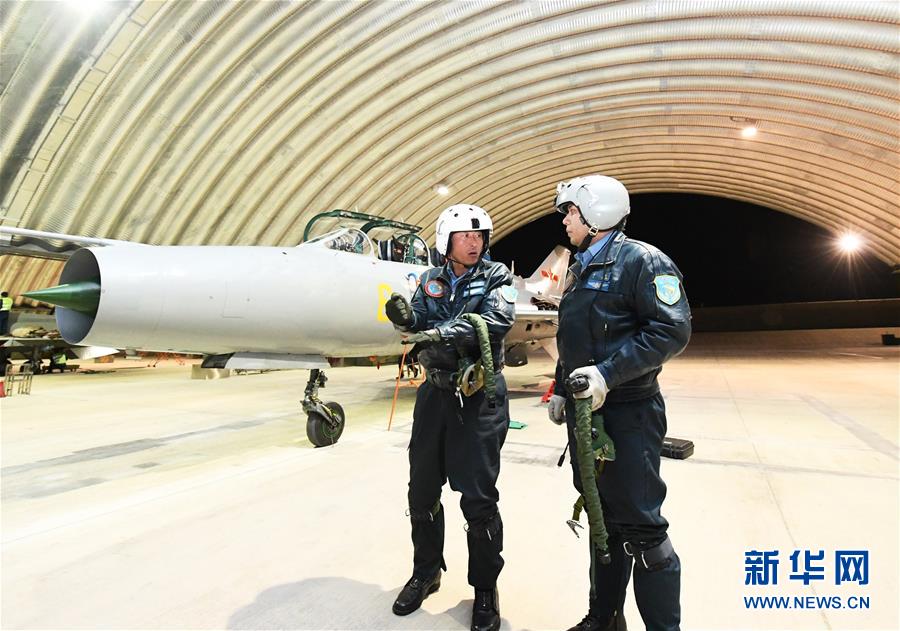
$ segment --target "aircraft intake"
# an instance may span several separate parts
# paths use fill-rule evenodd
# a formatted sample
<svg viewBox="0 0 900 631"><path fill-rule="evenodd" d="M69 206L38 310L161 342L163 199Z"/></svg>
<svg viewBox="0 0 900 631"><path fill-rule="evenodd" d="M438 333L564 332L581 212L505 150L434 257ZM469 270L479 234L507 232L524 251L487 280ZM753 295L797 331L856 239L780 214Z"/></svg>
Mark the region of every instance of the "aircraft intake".
<svg viewBox="0 0 900 631"><path fill-rule="evenodd" d="M98 262L89 249L82 249L75 252L67 262L60 277L60 284L54 287L23 293L27 297L57 306L56 313L57 325L63 338L70 344L78 344L86 337L94 322L100 302L101 294L100 272Z"/></svg>

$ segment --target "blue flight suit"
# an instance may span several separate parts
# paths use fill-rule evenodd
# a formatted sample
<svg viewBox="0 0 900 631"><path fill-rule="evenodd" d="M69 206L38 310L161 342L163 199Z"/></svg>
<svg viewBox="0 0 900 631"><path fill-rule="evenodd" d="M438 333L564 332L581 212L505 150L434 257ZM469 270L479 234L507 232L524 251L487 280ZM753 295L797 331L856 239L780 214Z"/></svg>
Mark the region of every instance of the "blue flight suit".
<svg viewBox="0 0 900 631"><path fill-rule="evenodd" d="M662 364L685 349L691 333L690 308L682 286L682 275L672 261L654 246L627 238L622 232L614 231L600 250L583 265L579 260L570 269L568 283L559 307L558 351L555 394L566 397L565 380L574 369L595 364L610 388L601 410L607 432L615 444L616 461L606 463L596 482L602 499L612 564L593 567L597 595L590 602L590 615L602 621L620 617L633 564L636 601L646 627L651 630L678 629L680 622L680 562L666 536L668 523L660 511L667 489L659 474L660 454L666 430L665 406L657 380ZM567 397L566 412L574 486L582 493L574 433L574 399Z"/></svg>
<svg viewBox="0 0 900 631"><path fill-rule="evenodd" d="M417 390L409 450L410 473L408 495L414 551L413 575L424 580L430 579L443 566L444 513L440 500L443 485L449 479L451 488L461 493L460 507L467 522L467 539L469 555L468 581L474 588L486 590L494 588L502 567L503 527L497 505L499 494L496 487L500 466L500 452L508 430L509 412L506 383L501 373L504 360L503 339L514 323L515 292L512 287L512 275L503 264L482 260L460 277L455 277L449 264L424 271L411 302L415 320L406 331L439 330L442 338L441 343L417 345L417 357L426 374L426 381ZM487 323L496 377L496 395L494 403L488 402L483 388L459 404L453 381L460 357L480 358L480 351L474 327L460 316L465 313L479 313Z"/></svg>

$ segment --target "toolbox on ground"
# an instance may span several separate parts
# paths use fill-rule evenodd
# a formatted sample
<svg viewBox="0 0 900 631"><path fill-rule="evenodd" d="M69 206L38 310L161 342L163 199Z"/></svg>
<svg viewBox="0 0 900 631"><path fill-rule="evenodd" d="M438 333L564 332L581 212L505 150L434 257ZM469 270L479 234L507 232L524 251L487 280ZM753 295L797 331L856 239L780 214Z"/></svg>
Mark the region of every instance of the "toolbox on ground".
<svg viewBox="0 0 900 631"><path fill-rule="evenodd" d="M664 457L675 459L686 459L692 455L694 451L694 443L690 440L667 437L665 437L663 443L661 454Z"/></svg>

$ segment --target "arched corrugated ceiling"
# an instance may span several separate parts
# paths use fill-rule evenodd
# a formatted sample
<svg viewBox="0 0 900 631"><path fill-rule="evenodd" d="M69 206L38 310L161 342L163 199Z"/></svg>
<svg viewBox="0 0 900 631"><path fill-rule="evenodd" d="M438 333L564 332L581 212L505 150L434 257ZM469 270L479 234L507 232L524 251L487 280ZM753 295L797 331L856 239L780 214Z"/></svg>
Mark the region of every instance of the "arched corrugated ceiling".
<svg viewBox="0 0 900 631"><path fill-rule="evenodd" d="M81 0L68 2L7 1L0 4L2 164L2 225L163 244L296 244L312 214L335 208L357 209L428 226L443 206L462 201L483 205L495 216L497 238L550 211L556 181L598 171L621 179L634 193L670 191L709 194L768 206L833 230L855 229L884 262L899 263L898 154L900 11L895 1L724 0L461 2L328 1L298 2L110 2ZM54 283L59 263L4 258L0 287ZM744 139L740 129L754 123L757 136ZM446 198L433 191L440 182L452 190Z"/></svg>

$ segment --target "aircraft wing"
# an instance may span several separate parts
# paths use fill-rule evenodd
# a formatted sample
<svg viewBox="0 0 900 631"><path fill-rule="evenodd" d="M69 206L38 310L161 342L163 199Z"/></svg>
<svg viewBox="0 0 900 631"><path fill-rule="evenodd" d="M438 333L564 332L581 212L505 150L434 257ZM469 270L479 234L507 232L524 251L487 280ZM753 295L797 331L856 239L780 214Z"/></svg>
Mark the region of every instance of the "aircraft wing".
<svg viewBox="0 0 900 631"><path fill-rule="evenodd" d="M85 246L146 245L136 242L65 234L11 227L0 226L0 253L39 258L59 260L66 260L78 249Z"/></svg>

